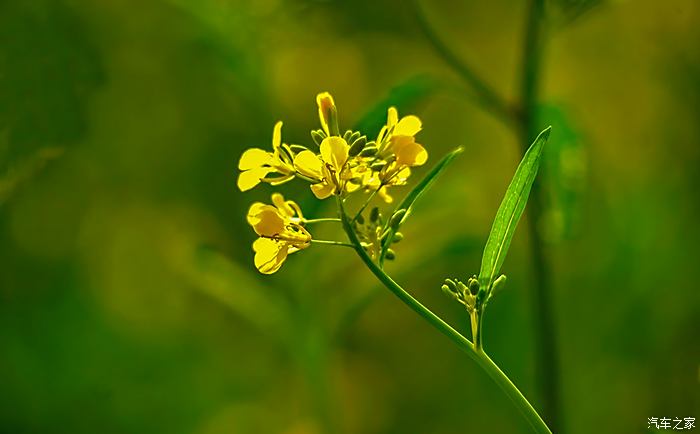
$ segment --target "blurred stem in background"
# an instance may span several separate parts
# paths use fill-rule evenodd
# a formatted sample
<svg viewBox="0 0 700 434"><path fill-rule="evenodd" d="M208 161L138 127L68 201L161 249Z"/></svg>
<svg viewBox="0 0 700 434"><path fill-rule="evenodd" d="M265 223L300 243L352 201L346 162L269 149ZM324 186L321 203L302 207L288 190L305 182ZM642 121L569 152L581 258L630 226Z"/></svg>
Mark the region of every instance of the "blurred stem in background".
<svg viewBox="0 0 700 434"><path fill-rule="evenodd" d="M447 45L442 40L430 24L418 0L412 0L418 22L427 40L448 65L456 71L473 92L476 103L511 127L517 136L523 155L541 127L537 125L537 111L539 96L539 83L543 60L545 37L544 0L530 0L527 9L521 67L519 74L520 90L519 101L511 104L502 97ZM543 213L543 194L535 182L530 195L529 214L527 218L535 282L532 306L536 333L536 380L542 401L543 414L554 431L562 433L560 404L559 367L558 356L551 302L551 277L544 249L544 241L537 225Z"/></svg>

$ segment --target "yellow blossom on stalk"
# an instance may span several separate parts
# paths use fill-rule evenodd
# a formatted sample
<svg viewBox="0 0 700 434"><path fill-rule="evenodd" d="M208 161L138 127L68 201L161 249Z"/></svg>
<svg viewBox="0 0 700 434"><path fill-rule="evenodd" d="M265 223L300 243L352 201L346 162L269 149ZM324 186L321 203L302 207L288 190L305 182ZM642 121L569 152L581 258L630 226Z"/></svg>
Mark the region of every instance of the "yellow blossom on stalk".
<svg viewBox="0 0 700 434"><path fill-rule="evenodd" d="M387 123L380 132L377 139L378 153L380 157L384 158L394 155L396 159L397 167L410 167L421 166L427 161L428 153L422 145L416 142L414 137L422 128L422 124L420 120L417 116L411 115L398 119L398 113L395 107L390 107L388 110Z"/></svg>
<svg viewBox="0 0 700 434"><path fill-rule="evenodd" d="M339 194L343 191L346 181L350 178L351 174L346 165L349 157L349 146L343 138L335 136L331 136L324 139L320 145L320 155L317 155L311 151L307 150L301 152L295 157L294 162L295 169L301 174L316 181L317 182L311 185L311 190L318 199L324 199L333 194Z"/></svg>
<svg viewBox="0 0 700 434"><path fill-rule="evenodd" d="M296 252L309 246L311 242L311 234L302 226L303 216L300 209L294 201L285 201L282 195L274 192L272 199L274 206L257 202L252 205L248 211L247 220L259 237L253 244L255 255L254 262L257 269L264 274L271 274L277 271L284 262L289 254Z"/></svg>
<svg viewBox="0 0 700 434"><path fill-rule="evenodd" d="M294 155L289 146L281 142L281 134L282 122L280 121L275 124L273 132L272 147L274 152L270 152L256 148L252 148L245 151L241 157L239 163L239 170L241 170L237 181L238 188L242 191L250 190L261 182L267 182L273 185L278 185L288 181L294 177L295 173L293 162ZM275 176L270 177L271 174L275 174Z"/></svg>

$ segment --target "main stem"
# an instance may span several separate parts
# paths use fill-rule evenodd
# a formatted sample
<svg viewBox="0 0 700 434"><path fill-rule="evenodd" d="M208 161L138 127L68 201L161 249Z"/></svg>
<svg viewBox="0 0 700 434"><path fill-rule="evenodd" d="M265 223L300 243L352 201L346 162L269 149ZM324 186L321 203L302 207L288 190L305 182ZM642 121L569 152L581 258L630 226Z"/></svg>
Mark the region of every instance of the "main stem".
<svg viewBox="0 0 700 434"><path fill-rule="evenodd" d="M560 431L559 367L556 340L554 334L555 329L551 303L551 280L542 238L537 227L543 213L543 193L536 182L531 190L528 217L528 226L535 281L535 289L533 306L536 334L536 377L543 403L543 412L556 430ZM519 139L523 153L527 150L538 131L537 117L539 86L544 45L544 30L543 26L544 4L543 0L530 0L524 39L521 79L521 107L519 129Z"/></svg>
<svg viewBox="0 0 700 434"><path fill-rule="evenodd" d="M483 350L476 350L471 342L412 296L397 283L376 264L362 246L346 213L341 199L336 197L340 217L345 231L356 252L360 258L380 282L384 285L405 304L453 342L483 369L499 386L511 400L526 419L536 433L545 434L551 434L550 430L534 408L519 390Z"/></svg>

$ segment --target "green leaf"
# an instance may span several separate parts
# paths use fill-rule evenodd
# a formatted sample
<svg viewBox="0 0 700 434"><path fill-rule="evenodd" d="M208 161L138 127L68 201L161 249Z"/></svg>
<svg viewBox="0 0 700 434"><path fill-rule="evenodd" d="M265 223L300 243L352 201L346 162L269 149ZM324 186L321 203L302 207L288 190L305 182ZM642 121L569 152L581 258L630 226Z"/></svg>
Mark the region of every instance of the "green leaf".
<svg viewBox="0 0 700 434"><path fill-rule="evenodd" d="M383 242L381 255L382 259L392 241L395 233L401 225L404 223L411 213L415 203L423 193L429 189L439 176L447 167L451 163L454 158L463 152L463 148L459 147L454 150L443 157L430 171L404 198L395 209L393 215L404 208L406 211L401 219L395 227L389 228L390 232Z"/></svg>
<svg viewBox="0 0 700 434"><path fill-rule="evenodd" d="M491 286L503 263L511 242L513 235L527 203L528 197L539 167L542 151L551 131L551 126L540 133L523 157L507 190L495 217L483 254L481 268L478 281L481 287L488 290Z"/></svg>

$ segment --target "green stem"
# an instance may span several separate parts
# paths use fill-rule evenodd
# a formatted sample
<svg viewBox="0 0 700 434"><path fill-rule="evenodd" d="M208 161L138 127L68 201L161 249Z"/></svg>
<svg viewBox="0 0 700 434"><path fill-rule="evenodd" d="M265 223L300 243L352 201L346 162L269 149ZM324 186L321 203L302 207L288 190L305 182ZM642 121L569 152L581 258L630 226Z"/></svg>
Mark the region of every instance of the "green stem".
<svg viewBox="0 0 700 434"><path fill-rule="evenodd" d="M306 219L302 220L302 223L307 224L319 223L324 222L341 222L341 220L337 218L319 218L315 219Z"/></svg>
<svg viewBox="0 0 700 434"><path fill-rule="evenodd" d="M499 386L511 400L526 419L537 434L551 434L550 430L537 412L519 390L491 359L482 351L475 350L472 342L457 331L413 297L380 268L371 258L362 246L344 209L341 198L336 198L340 217L343 223L343 227L355 250L360 258L380 282L385 286L405 304L453 342L485 371Z"/></svg>
<svg viewBox="0 0 700 434"><path fill-rule="evenodd" d="M355 222L366 208L375 196L383 186L383 184L379 184L381 185L376 189L372 191L367 199L357 212L353 218L351 222Z"/></svg>
<svg viewBox="0 0 700 434"><path fill-rule="evenodd" d="M412 0L413 6L418 23L428 41L447 64L457 72L461 77L472 89L478 102L487 110L492 112L499 117L511 120L515 117L515 112L507 102L479 76L474 72L472 68L459 58L459 56L446 44L442 41L430 24L418 0Z"/></svg>
<svg viewBox="0 0 700 434"><path fill-rule="evenodd" d="M535 283L534 299L532 303L536 334L536 380L543 403L543 412L556 430L561 431L561 421L558 350L554 333L555 328L552 307L551 277L544 248L544 244L538 228L543 213L544 199L540 187L536 182L531 190L527 220ZM523 154L538 132L537 112L544 51L544 0L530 0L525 30L521 77L521 108L518 134Z"/></svg>
<svg viewBox="0 0 700 434"><path fill-rule="evenodd" d="M338 241L330 240L325 240L311 239L311 243L326 245L330 245L348 247L354 248L356 247L352 244Z"/></svg>

